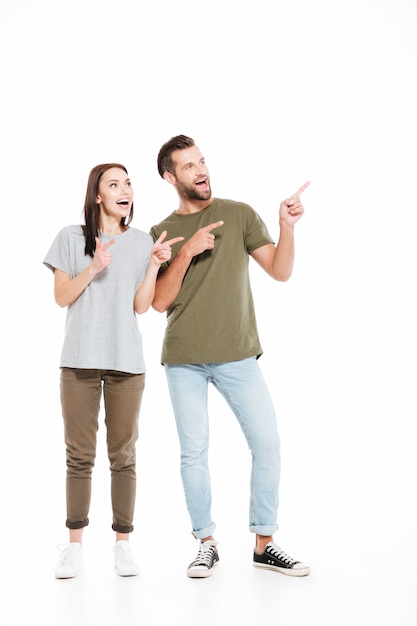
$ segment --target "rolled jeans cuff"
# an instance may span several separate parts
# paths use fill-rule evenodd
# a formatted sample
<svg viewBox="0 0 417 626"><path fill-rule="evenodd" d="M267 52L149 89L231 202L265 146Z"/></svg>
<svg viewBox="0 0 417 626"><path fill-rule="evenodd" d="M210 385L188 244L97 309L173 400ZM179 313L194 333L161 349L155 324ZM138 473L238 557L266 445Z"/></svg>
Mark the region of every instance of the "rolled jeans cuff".
<svg viewBox="0 0 417 626"><path fill-rule="evenodd" d="M203 539L207 537L212 536L216 528L216 526L214 523L209 526L205 528L198 531L192 531L192 535L197 539Z"/></svg>
<svg viewBox="0 0 417 626"><path fill-rule="evenodd" d="M278 526L275 524L276 525L262 526L261 525L255 526L250 526L249 528L249 532L264 536L271 536L275 534L277 530Z"/></svg>

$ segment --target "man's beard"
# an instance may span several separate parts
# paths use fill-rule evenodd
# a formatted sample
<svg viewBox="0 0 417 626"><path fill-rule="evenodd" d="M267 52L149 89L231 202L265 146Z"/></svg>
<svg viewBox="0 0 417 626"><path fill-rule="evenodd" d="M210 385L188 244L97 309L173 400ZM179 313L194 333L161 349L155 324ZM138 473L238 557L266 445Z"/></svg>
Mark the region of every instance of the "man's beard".
<svg viewBox="0 0 417 626"><path fill-rule="evenodd" d="M198 201L207 200L211 198L211 188L208 182L208 188L203 191L201 191L197 188L193 186L184 185L180 183L177 183L180 190L185 197L190 200L194 200Z"/></svg>

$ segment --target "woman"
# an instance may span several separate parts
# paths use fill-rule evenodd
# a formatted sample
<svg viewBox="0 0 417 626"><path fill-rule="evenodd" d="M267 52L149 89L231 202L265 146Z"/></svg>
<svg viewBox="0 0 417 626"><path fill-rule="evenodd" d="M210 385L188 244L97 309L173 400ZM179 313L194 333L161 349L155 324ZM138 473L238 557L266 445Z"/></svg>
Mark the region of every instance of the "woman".
<svg viewBox="0 0 417 626"><path fill-rule="evenodd" d="M145 379L145 368L141 336L135 315L147 311L154 297L155 282L161 263L171 258L171 245L183 238L165 241L166 230L154 244L150 235L130 226L133 216L133 191L126 167L116 163L96 165L89 174L84 207L85 224L64 227L57 235L43 262L54 272L54 293L57 304L67 308L66 328L60 363L61 370L60 387L65 436L67 473L66 484L67 517L66 525L69 530L69 543L62 552L55 571L56 578L73 578L83 567L82 539L84 528L88 525L91 494L91 480L96 452L96 438L101 400L103 396L107 434L107 448L111 474L111 497L116 544L114 548L115 570L121 576L131 576L139 573L130 548L129 536L132 531L136 489L136 442L138 435L138 420Z"/></svg>

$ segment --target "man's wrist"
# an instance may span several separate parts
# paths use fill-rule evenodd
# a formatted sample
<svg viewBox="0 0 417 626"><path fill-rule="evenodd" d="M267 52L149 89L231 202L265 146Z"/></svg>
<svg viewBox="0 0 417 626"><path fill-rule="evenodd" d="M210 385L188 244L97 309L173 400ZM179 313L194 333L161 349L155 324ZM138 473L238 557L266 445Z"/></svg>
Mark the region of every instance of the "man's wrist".
<svg viewBox="0 0 417 626"><path fill-rule="evenodd" d="M294 230L294 225L293 223L289 223L284 219L280 219L279 221L279 225L281 230L287 230L290 232Z"/></svg>

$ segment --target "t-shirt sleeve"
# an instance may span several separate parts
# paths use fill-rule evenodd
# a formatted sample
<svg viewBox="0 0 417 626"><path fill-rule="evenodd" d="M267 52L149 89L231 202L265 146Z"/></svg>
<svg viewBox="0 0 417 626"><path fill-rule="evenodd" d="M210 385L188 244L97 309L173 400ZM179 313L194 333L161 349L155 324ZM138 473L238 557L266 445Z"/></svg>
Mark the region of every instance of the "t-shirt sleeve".
<svg viewBox="0 0 417 626"><path fill-rule="evenodd" d="M246 224L245 237L246 247L249 252L263 246L274 242L264 222L257 212L247 205L246 205Z"/></svg>
<svg viewBox="0 0 417 626"><path fill-rule="evenodd" d="M149 233L152 238L153 242L155 243L158 238L159 235L157 233L156 228L155 226L151 227L151 228Z"/></svg>
<svg viewBox="0 0 417 626"><path fill-rule="evenodd" d="M52 270L58 269L70 275L71 275L70 260L70 246L68 234L66 229L62 229L55 238L43 261L46 267Z"/></svg>

